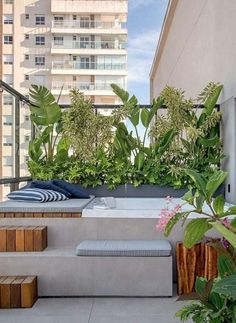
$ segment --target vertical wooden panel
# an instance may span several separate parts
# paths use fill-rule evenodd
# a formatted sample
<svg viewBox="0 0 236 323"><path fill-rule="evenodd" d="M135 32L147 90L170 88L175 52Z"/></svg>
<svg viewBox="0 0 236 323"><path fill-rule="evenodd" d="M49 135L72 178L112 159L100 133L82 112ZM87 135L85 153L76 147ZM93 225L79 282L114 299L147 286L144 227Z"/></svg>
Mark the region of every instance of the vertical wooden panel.
<svg viewBox="0 0 236 323"><path fill-rule="evenodd" d="M28 308L32 307L35 302L37 298L37 277L33 276L32 277L28 277L22 282L21 287L21 307L24 308Z"/></svg>
<svg viewBox="0 0 236 323"><path fill-rule="evenodd" d="M1 284L1 308L10 308L11 306L11 284L15 279L17 277L7 277Z"/></svg>
<svg viewBox="0 0 236 323"><path fill-rule="evenodd" d="M24 252L25 250L25 227L18 227L16 230L16 251L19 252Z"/></svg>
<svg viewBox="0 0 236 323"><path fill-rule="evenodd" d="M0 227L0 252L6 252L7 248L7 228L5 227Z"/></svg>
<svg viewBox="0 0 236 323"><path fill-rule="evenodd" d="M34 251L34 231L35 227L26 227L25 230L25 251Z"/></svg>
<svg viewBox="0 0 236 323"><path fill-rule="evenodd" d="M214 248L210 247L206 244L202 243L197 244L189 249L185 247L182 243L177 243L176 248L177 275L178 279L178 295L186 294L194 291L195 282L197 277L204 277L208 279L217 277L217 253Z"/></svg>
<svg viewBox="0 0 236 323"><path fill-rule="evenodd" d="M10 300L11 308L21 308L21 284L24 280L24 278L17 277L11 284L10 287Z"/></svg>
<svg viewBox="0 0 236 323"><path fill-rule="evenodd" d="M16 251L16 227L8 227L7 230L7 252L12 252Z"/></svg>
<svg viewBox="0 0 236 323"><path fill-rule="evenodd" d="M34 231L34 251L43 251L47 246L47 227L36 227Z"/></svg>

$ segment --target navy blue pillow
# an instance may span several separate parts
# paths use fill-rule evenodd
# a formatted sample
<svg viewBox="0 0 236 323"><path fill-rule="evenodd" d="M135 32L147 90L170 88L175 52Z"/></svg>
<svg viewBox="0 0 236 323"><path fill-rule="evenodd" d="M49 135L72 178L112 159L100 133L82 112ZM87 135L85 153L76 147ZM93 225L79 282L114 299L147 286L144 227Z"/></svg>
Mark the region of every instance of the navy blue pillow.
<svg viewBox="0 0 236 323"><path fill-rule="evenodd" d="M71 197L76 198L83 198L85 199L90 198L90 197L86 191L85 189L84 189L80 186L73 184L70 183L63 180L52 180L53 185L67 191L67 192L71 194Z"/></svg>
<svg viewBox="0 0 236 323"><path fill-rule="evenodd" d="M62 188L64 187L56 185L52 182L54 181L45 181L39 180L35 180L31 182L27 185L27 188L38 188L47 190L51 190L56 191L63 194L67 197L69 198L72 197L72 196L68 190Z"/></svg>

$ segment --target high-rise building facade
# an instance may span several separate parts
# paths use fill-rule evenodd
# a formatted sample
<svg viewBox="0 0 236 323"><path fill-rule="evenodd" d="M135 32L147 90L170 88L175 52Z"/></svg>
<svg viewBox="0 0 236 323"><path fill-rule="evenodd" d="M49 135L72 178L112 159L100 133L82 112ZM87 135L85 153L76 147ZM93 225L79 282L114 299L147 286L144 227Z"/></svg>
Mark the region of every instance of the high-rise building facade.
<svg viewBox="0 0 236 323"><path fill-rule="evenodd" d="M110 84L115 83L126 89L127 85L127 52L126 48L127 34L126 26L128 6L128 0L1 0L1 26L2 42L0 47L2 60L0 70L2 80L11 85L22 94L27 95L31 84L44 85L51 89L53 94L57 97L61 91L60 104L69 104L69 91L73 88L77 88L96 104L119 104L118 99L111 90ZM14 117L13 101L11 96L4 92L1 99L1 122L2 142L0 152L2 162L1 169L1 177L14 176L13 166L14 160L13 148L14 144L14 133L13 129ZM27 172L26 162L28 158L27 149L30 138L30 124L28 107L22 106L21 111L21 176Z"/></svg>

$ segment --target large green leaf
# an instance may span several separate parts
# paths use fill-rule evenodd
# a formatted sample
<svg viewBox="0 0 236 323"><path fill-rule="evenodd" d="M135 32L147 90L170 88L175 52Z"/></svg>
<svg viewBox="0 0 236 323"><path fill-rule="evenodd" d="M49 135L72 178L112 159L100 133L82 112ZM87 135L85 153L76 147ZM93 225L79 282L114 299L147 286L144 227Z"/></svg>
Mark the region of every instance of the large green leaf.
<svg viewBox="0 0 236 323"><path fill-rule="evenodd" d="M220 195L218 196L214 199L213 204L214 211L215 211L217 215L221 214L224 210L225 200L223 196L224 195Z"/></svg>
<svg viewBox="0 0 236 323"><path fill-rule="evenodd" d="M164 103L163 98L162 100L159 96L158 98L153 100L152 108L150 109L149 114L149 124L150 124L153 118L156 114L158 110L158 109L162 107Z"/></svg>
<svg viewBox="0 0 236 323"><path fill-rule="evenodd" d="M220 95L223 88L223 87L224 86L220 85L215 89L214 93L213 93L209 96L204 104L204 110L207 115L211 115L211 114L214 109Z"/></svg>
<svg viewBox="0 0 236 323"><path fill-rule="evenodd" d="M231 231L228 229L222 224L218 222L211 222L211 225L222 235L227 239L225 240L228 240L235 249L236 247L236 234Z"/></svg>
<svg viewBox="0 0 236 323"><path fill-rule="evenodd" d="M212 147L219 143L220 141L220 139L218 135L216 135L212 138L199 138L199 141L203 146L208 147Z"/></svg>
<svg viewBox="0 0 236 323"><path fill-rule="evenodd" d="M190 176L194 183L196 187L204 196L206 192L206 181L204 177L202 175L195 171L194 170L186 169L185 171L188 176Z"/></svg>
<svg viewBox="0 0 236 323"><path fill-rule="evenodd" d="M56 158L59 162L63 162L63 161L67 160L68 156L69 146L68 140L65 139L67 138L61 138L58 143L57 146L57 151Z"/></svg>
<svg viewBox="0 0 236 323"><path fill-rule="evenodd" d="M223 254L219 254L218 257L217 266L219 274L222 277L230 275L236 274L236 268L234 263L232 259L228 256Z"/></svg>
<svg viewBox="0 0 236 323"><path fill-rule="evenodd" d="M166 132L164 136L160 139L160 141L158 145L158 152L162 154L167 150L171 143L176 133L175 129L170 129L170 130Z"/></svg>
<svg viewBox="0 0 236 323"><path fill-rule="evenodd" d="M143 152L139 152L135 157L135 165L138 170L141 170L143 167L145 159L145 156Z"/></svg>
<svg viewBox="0 0 236 323"><path fill-rule="evenodd" d="M30 90L30 100L32 105L30 106L31 116L31 120L36 124L40 126L47 126L56 123L60 120L61 116L61 110L55 99L55 98L47 88L43 86L32 85L32 87Z"/></svg>
<svg viewBox="0 0 236 323"><path fill-rule="evenodd" d="M228 175L228 173L221 170L217 171L209 178L209 179L206 186L206 191L208 199L210 199L215 192L219 187L225 180Z"/></svg>
<svg viewBox="0 0 236 323"><path fill-rule="evenodd" d="M169 236L173 228L178 221L182 219L186 219L191 212L190 211L188 212L183 212L177 213L170 219L165 228L164 234L167 238Z"/></svg>
<svg viewBox="0 0 236 323"><path fill-rule="evenodd" d="M150 121L150 117L149 112L147 108L143 108L141 112L141 121L144 127L147 128L148 128Z"/></svg>
<svg viewBox="0 0 236 323"><path fill-rule="evenodd" d="M28 150L29 157L35 162L38 162L43 153L42 149L41 148L42 140L37 138L33 140L32 139L29 143Z"/></svg>
<svg viewBox="0 0 236 323"><path fill-rule="evenodd" d="M221 295L223 295L227 297L231 297L234 299L236 299L236 275L231 275L221 279L217 282L214 284L213 291L220 294Z"/></svg>
<svg viewBox="0 0 236 323"><path fill-rule="evenodd" d="M184 245L188 248L190 248L195 244L201 240L206 232L211 228L211 225L208 223L206 218L198 218L190 221L185 228L184 233L184 237L183 241Z"/></svg>
<svg viewBox="0 0 236 323"><path fill-rule="evenodd" d="M115 84L111 84L111 86L113 90L114 93L121 99L123 103L126 103L128 101L129 97L129 93L126 91L122 89L122 88Z"/></svg>
<svg viewBox="0 0 236 323"><path fill-rule="evenodd" d="M134 107L134 109L129 117L128 117L131 122L135 127L139 124L140 108L138 105L135 109Z"/></svg>

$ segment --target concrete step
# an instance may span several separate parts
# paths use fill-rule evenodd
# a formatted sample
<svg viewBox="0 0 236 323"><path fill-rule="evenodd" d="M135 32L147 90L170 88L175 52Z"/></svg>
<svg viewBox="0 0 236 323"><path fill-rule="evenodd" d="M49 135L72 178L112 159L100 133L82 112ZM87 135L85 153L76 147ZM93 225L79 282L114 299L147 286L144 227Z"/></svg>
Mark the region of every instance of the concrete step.
<svg viewBox="0 0 236 323"><path fill-rule="evenodd" d="M44 252L33 252L17 253L13 252L0 254L0 275L16 276L25 275L34 275L38 276L38 292L39 296L172 296L172 290L173 281L172 272L172 257L79 257L75 255L75 250L73 246L70 247L58 248L48 247Z"/></svg>

